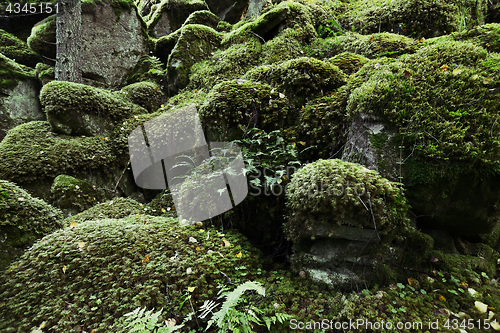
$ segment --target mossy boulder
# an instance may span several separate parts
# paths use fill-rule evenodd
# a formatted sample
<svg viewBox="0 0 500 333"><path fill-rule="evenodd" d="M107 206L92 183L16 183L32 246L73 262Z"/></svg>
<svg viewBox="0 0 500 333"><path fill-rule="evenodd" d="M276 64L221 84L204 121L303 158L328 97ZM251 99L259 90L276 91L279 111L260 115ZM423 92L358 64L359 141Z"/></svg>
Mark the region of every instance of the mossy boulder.
<svg viewBox="0 0 500 333"><path fill-rule="evenodd" d="M199 10L190 14L183 24L183 26L191 24L200 24L205 25L217 30L218 24L221 21L219 17L210 11L206 10Z"/></svg>
<svg viewBox="0 0 500 333"><path fill-rule="evenodd" d="M166 65L168 63L168 59L170 54L176 45L179 38L183 29L179 29L174 32L165 36L163 36L156 40L154 48L154 56L158 58L162 63Z"/></svg>
<svg viewBox="0 0 500 333"><path fill-rule="evenodd" d="M260 54L262 49L261 44L256 38L249 38L246 42L242 43L234 44L225 49L224 48L216 50L209 59L197 63L191 66L189 84L187 89L203 89L208 91L214 86L219 83L239 78L244 76L250 68L260 65Z"/></svg>
<svg viewBox="0 0 500 333"><path fill-rule="evenodd" d="M183 26L181 34L175 46L168 57L167 71L168 83L168 90L174 94L188 85L189 81L190 68L195 63L209 58L212 52L216 50L220 45L221 37L218 32L211 28L204 25L193 25Z"/></svg>
<svg viewBox="0 0 500 333"><path fill-rule="evenodd" d="M476 45L484 48L490 52L500 52L500 23L491 23L486 25L476 26L459 32L455 32L448 35L430 39L426 40L422 45L430 45L441 42L445 40L454 41L452 40L470 42Z"/></svg>
<svg viewBox="0 0 500 333"><path fill-rule="evenodd" d="M216 295L216 283L226 283L226 275L234 284L254 278L255 273L262 263L262 256L239 233L230 231L222 234L211 228L202 229L198 226L180 227L177 219L145 216L82 222L55 232L39 241L8 270L2 273L0 280L0 293L3 305L0 309L2 319L0 330L18 332L25 331L44 322L46 328L58 331L67 331L79 327L83 330L109 331L113 330L124 331L123 315L139 307L158 308L172 306L178 314L183 316L192 311L190 307L182 307L188 287L194 289L190 294L192 304L200 303ZM24 288L27 283L37 288ZM241 266L246 266L245 271L237 270Z"/></svg>
<svg viewBox="0 0 500 333"><path fill-rule="evenodd" d="M144 205L132 199L123 197L117 197L110 200L97 204L75 215L69 216L62 221L63 226L67 227L71 225L71 222L76 223L81 223L87 221L95 221L105 219L119 219L127 217L131 215L135 216L143 214L147 214L151 215L152 209L149 209Z"/></svg>
<svg viewBox="0 0 500 333"><path fill-rule="evenodd" d="M126 92L128 95L124 97L129 100L135 104L141 106L149 112L153 112L157 110L162 104L166 102L167 98L162 91L160 87L156 83L150 82L137 82L124 87L121 90L121 92Z"/></svg>
<svg viewBox="0 0 500 333"><path fill-rule="evenodd" d="M404 240L403 235L410 235L415 232L411 229L407 215L409 207L399 184L391 182L383 178L377 173L359 165L335 159L318 161L308 164L294 173L286 192L288 219L284 227L288 239L293 241L295 252L292 262L296 270L306 270L313 278L331 285L346 287L353 281L364 281L368 284L384 281L389 277L377 271L385 260L402 260L398 257L401 251L389 250L395 240L400 236L399 242Z"/></svg>
<svg viewBox="0 0 500 333"><path fill-rule="evenodd" d="M308 54L316 58L321 59L330 58L339 54L346 52L357 54L371 59L384 56L387 57L397 57L403 54L408 54L415 53L422 43L418 40L405 36L392 33L376 33L369 35L363 35L353 32L349 32L335 37L331 37L314 41L308 46Z"/></svg>
<svg viewBox="0 0 500 333"><path fill-rule="evenodd" d="M29 47L34 51L41 55L50 59L56 59L56 15L52 15L35 24L32 29L29 37L27 41Z"/></svg>
<svg viewBox="0 0 500 333"><path fill-rule="evenodd" d="M102 193L101 195L96 187L83 180L78 179L74 177L65 175L60 175L55 178L50 190L52 199L51 201L52 205L62 210L66 216L76 214L85 210L93 206L101 200Z"/></svg>
<svg viewBox="0 0 500 333"><path fill-rule="evenodd" d="M1 29L0 30L0 52L4 55L18 63L34 68L36 64L43 59L36 53L31 50L25 42L19 39L13 35Z"/></svg>
<svg viewBox="0 0 500 333"><path fill-rule="evenodd" d="M30 68L15 62L2 54L0 54L0 140L4 138L8 130L20 124L34 120L44 120L45 116L42 110L38 99L39 87L39 83L35 76L35 71Z"/></svg>
<svg viewBox="0 0 500 333"><path fill-rule="evenodd" d="M289 108L286 96L270 86L264 83L254 82L248 80L238 79L239 80L226 81L219 84L214 87L209 94L205 102L200 109L199 113L202 124L207 128L206 133L208 141L229 141L241 138L244 132L251 128L261 128L267 131L270 131L281 128L293 118L288 113Z"/></svg>
<svg viewBox="0 0 500 333"><path fill-rule="evenodd" d="M328 94L346 83L347 77L338 67L330 63L313 58L307 57L302 57L272 65L265 65L257 67L248 72L247 77L262 82L269 84L275 87L284 93L290 100L294 101L296 105L300 106L304 104L307 99L320 94Z"/></svg>
<svg viewBox="0 0 500 333"><path fill-rule="evenodd" d="M348 52L345 52L338 54L327 60L332 64L336 66L348 75L352 74L358 71L369 59L359 54L352 53Z"/></svg>
<svg viewBox="0 0 500 333"><path fill-rule="evenodd" d="M367 34L377 32L391 32L408 35L416 38L427 37L434 37L447 34L476 25L484 24L484 18L487 12L487 1L477 1L473 0L467 1L456 0L450 1L441 0L435 1L420 1L416 3L409 0L401 0L387 4L372 0L368 1L356 1L345 7L346 11L337 17L339 24L346 30L354 29L357 33Z"/></svg>
<svg viewBox="0 0 500 333"><path fill-rule="evenodd" d="M48 204L44 201L33 197L26 191L13 183L4 180L0 180L0 234L2 240L0 244L0 270L4 270L12 260L21 255L23 251L31 246L36 240L53 231L62 227L59 221L62 217L62 212Z"/></svg>
<svg viewBox="0 0 500 333"><path fill-rule="evenodd" d="M128 102L134 99L127 90L119 91L114 93L103 89L96 88L86 85L68 82L57 81L53 81L42 87L40 95L40 100L45 112L47 115L47 119L55 132L68 135L107 136L112 132L116 123L132 115L137 114L146 113L147 111L135 104ZM138 84L144 87L148 84Z"/></svg>
<svg viewBox="0 0 500 333"><path fill-rule="evenodd" d="M58 135L51 131L51 125L45 121L33 121L11 129L0 145L0 178L19 183L25 188L35 191L38 197L47 197L50 192L50 188L54 178L61 174L71 175L81 179L92 178L94 182L107 180L115 185L116 181L108 178L116 171L114 165L115 159L110 140L104 137L73 137L62 135Z"/></svg>
<svg viewBox="0 0 500 333"><path fill-rule="evenodd" d="M396 59L383 58L369 62L349 80L350 95L346 100L346 110L353 120L344 155L345 160L357 162L377 170L387 178L401 180L408 186L407 195L416 214L423 217L417 221L425 225L448 230L455 233L474 234L490 232L497 222L499 196L495 194L498 181L497 165L500 151L496 133L498 112L500 75L496 53L489 54L484 48L469 42L442 40L418 50L415 54L406 55Z"/></svg>
<svg viewBox="0 0 500 333"><path fill-rule="evenodd" d="M204 0L166 0L159 3L154 12L151 13L147 22L149 32L153 37L158 38L169 34L175 31L181 27L189 16L194 12L199 11L209 10Z"/></svg>

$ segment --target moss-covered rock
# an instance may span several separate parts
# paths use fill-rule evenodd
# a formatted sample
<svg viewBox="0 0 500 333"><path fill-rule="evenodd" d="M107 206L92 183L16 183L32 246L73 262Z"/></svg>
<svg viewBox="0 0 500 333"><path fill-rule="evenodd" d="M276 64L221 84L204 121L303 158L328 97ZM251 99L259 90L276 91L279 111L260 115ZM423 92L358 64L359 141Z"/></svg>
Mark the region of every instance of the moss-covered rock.
<svg viewBox="0 0 500 333"><path fill-rule="evenodd" d="M409 37L391 33L376 33L369 35L362 35L355 33L346 33L342 35L314 41L308 46L308 54L319 59L329 58L345 52L354 53L368 58L385 57L397 57L403 54L408 54L415 53L421 44L420 42Z"/></svg>
<svg viewBox="0 0 500 333"><path fill-rule="evenodd" d="M153 13L151 13L147 21L148 29L151 35L152 36L158 38L169 34L175 31L181 27L189 16L194 12L199 11L209 10L204 0L168 0L160 2Z"/></svg>
<svg viewBox="0 0 500 333"><path fill-rule="evenodd" d="M390 249L394 240L403 241L407 235L414 240L407 216L409 207L403 194L397 183L393 183L383 178L377 173L359 165L334 159L335 160L319 160L309 164L294 173L286 193L288 213L288 220L284 227L287 237L294 242L295 255L292 259L295 270L307 270L312 278L330 285L346 287L352 281L363 281L367 284L379 283L391 278L392 272L381 272L380 267L385 260L397 261L401 259L401 250ZM414 247L420 246L418 239ZM423 245L424 252L430 250Z"/></svg>
<svg viewBox="0 0 500 333"><path fill-rule="evenodd" d="M209 58L211 54L220 44L222 38L217 31L209 27L202 25L187 25L181 29L181 34L175 46L169 55L167 67L168 87L169 92L174 94L188 85L189 81L190 68L195 63Z"/></svg>
<svg viewBox="0 0 500 333"><path fill-rule="evenodd" d="M94 221L111 218L112 219L119 219L127 217L131 215L135 216L143 214L147 214L151 215L152 209L146 209L148 207L130 198L117 197L102 203L99 203L77 214L66 218L62 221L63 227L71 226L71 222L76 223L81 223L87 221Z"/></svg>
<svg viewBox="0 0 500 333"><path fill-rule="evenodd" d="M424 215L419 221L430 226L442 228L457 233L483 233L491 231L496 224L498 197L495 193L498 155L500 151L496 133L499 97L496 86L500 83L500 72L496 60L498 56L473 43L442 40L418 50L415 54L406 55L394 60L383 58L369 62L349 80L350 95L347 102L347 112L351 115L358 115L365 120L360 123L355 120L351 129L352 135L343 158L365 164L359 157L380 156L372 165L386 177L394 179L396 173L408 187L407 195L417 215ZM378 154L375 150L379 148L385 149L386 144L392 150L391 154ZM375 125L374 118L381 126L370 133L366 128ZM379 162L389 167L379 168Z"/></svg>
<svg viewBox="0 0 500 333"><path fill-rule="evenodd" d="M361 55L348 52L345 52L338 54L327 61L338 67L345 73L349 75L354 73L358 71L368 60L367 58Z"/></svg>
<svg viewBox="0 0 500 333"><path fill-rule="evenodd" d="M255 38L249 38L246 42L232 45L226 49L219 49L214 52L210 59L194 64L191 68L190 82L187 88L191 90L196 89L203 89L208 91L214 86L219 83L239 78L243 76L250 69L260 64L261 43Z"/></svg>
<svg viewBox="0 0 500 333"><path fill-rule="evenodd" d="M174 32L165 36L160 37L155 43L154 52L154 56L156 56L162 63L166 65L168 63L168 59L170 54L176 45L179 38L183 29L179 29Z"/></svg>
<svg viewBox="0 0 500 333"><path fill-rule="evenodd" d="M210 11L206 10L200 10L192 13L188 17L183 24L183 26L190 24L198 24L205 25L217 30L218 24L221 20L219 17Z"/></svg>
<svg viewBox="0 0 500 333"><path fill-rule="evenodd" d="M167 99L158 85L152 82L139 82L123 87L120 91L128 93L124 97L135 104L140 106L144 108L149 112L153 112L157 110Z"/></svg>
<svg viewBox="0 0 500 333"><path fill-rule="evenodd" d="M448 35L426 40L422 45L430 45L441 42L445 40L454 41L452 40L461 41L465 41L473 43L478 46L485 48L488 52L500 52L500 23L492 23L479 26L474 26L473 28L465 30L459 32L455 32Z"/></svg>
<svg viewBox="0 0 500 333"><path fill-rule="evenodd" d="M49 233L61 227L59 221L62 217L62 212L48 204L44 201L33 197L27 192L13 183L4 180L0 180L0 234L2 240L0 244L0 270L4 270L10 262L21 254L25 249L30 247L36 240Z"/></svg>
<svg viewBox="0 0 500 333"><path fill-rule="evenodd" d="M4 138L8 130L20 124L34 120L46 120L45 116L42 110L38 99L39 87L39 83L35 76L35 71L30 68L17 63L0 53L0 140Z"/></svg>
<svg viewBox="0 0 500 333"><path fill-rule="evenodd" d="M180 227L177 219L142 216L83 222L53 233L37 243L7 271L3 272L0 278L0 293L3 305L0 309L2 320L0 328L5 331L22 332L45 321L45 327L60 331L72 330L76 325L86 331L96 330L105 331L123 328L119 318L138 307L158 308L172 306L179 315L185 315L191 312L191 307L182 307L188 287L195 288L190 294L192 303L197 304L216 295L215 284L227 281L221 272L236 283L254 278L262 262L261 256L238 232L228 232L221 234L211 228L203 230L196 226ZM241 265L246 267L245 271L237 270ZM27 283L37 288L24 288Z"/></svg>
<svg viewBox="0 0 500 333"><path fill-rule="evenodd" d="M13 128L0 144L0 178L21 183L39 181L39 187L43 179L51 178L50 184L52 183L52 179L61 174L76 175L80 170L87 174L89 170L107 172L115 159L108 139L101 137L70 137L53 133L50 124L45 121L33 121Z"/></svg>
<svg viewBox="0 0 500 333"><path fill-rule="evenodd" d="M142 55L139 59L137 63L129 72L127 83L130 84L138 82L147 81L155 82L157 84L161 87L164 85L163 78L164 80L164 66L158 57L146 55Z"/></svg>
<svg viewBox="0 0 500 333"><path fill-rule="evenodd" d="M289 209L289 218L285 229L290 239L298 241L303 234L307 234L316 227L314 223L328 223L351 226L362 228L373 228L374 224L371 214L375 220L376 228L382 235L393 232L395 227L403 227L407 222L408 205L405 198L397 184L382 178L378 173L356 164L347 162L343 162L337 159L327 160L320 160L304 166L292 176L292 180L287 190L287 205Z"/></svg>
<svg viewBox="0 0 500 333"><path fill-rule="evenodd" d="M78 179L74 177L65 175L60 175L55 178L50 190L52 198L51 203L56 207L62 210L66 216L76 214L91 207L100 201L102 196L96 187L83 180Z"/></svg>
<svg viewBox="0 0 500 333"><path fill-rule="evenodd" d="M215 86L211 91L199 111L202 124L207 128L206 133L208 141L227 141L240 139L245 131L251 128L261 128L267 131L281 128L289 122L293 122L292 116L288 114L289 106L289 102L285 95L277 91L267 84L240 79L236 80L226 81Z"/></svg>
<svg viewBox="0 0 500 333"><path fill-rule="evenodd" d="M54 67L43 63L38 63L36 66L36 75L42 85L44 85L51 81L55 80L55 78Z"/></svg>
<svg viewBox="0 0 500 333"><path fill-rule="evenodd" d="M304 104L306 100L319 94L326 94L333 91L346 83L347 76L336 66L327 62L308 57L302 57L280 63L271 65L265 65L257 67L248 72L247 77L270 84L286 94L290 100L294 101L296 105L300 106Z"/></svg>
<svg viewBox="0 0 500 333"><path fill-rule="evenodd" d="M40 95L40 100L49 121L54 131L60 133L68 135L107 136L111 133L116 123L134 114L146 113L146 110L134 104L128 102L129 97L132 100L130 93L125 90L113 93L105 90L81 84L57 81L53 81L42 87ZM147 86L147 84L138 84L141 86Z"/></svg>
<svg viewBox="0 0 500 333"><path fill-rule="evenodd" d="M56 59L56 15L52 15L34 25L31 31L31 35L29 37L27 41L28 45L32 50L45 57L52 59Z"/></svg>
<svg viewBox="0 0 500 333"><path fill-rule="evenodd" d="M31 50L25 42L19 39L13 35L1 29L0 30L0 53L17 62L17 63L25 65L34 68L36 64L43 59L36 53Z"/></svg>
<svg viewBox="0 0 500 333"><path fill-rule="evenodd" d="M443 0L435 1L421 1L417 2L406 0L401 0L387 4L372 0L368 1L356 1L345 7L347 10L337 18L345 30L354 30L359 33L366 34L377 32L391 32L408 35L415 38L440 36L464 29L469 26L484 24L484 18L487 12L487 1L477 1L473 0L467 1L447 1Z"/></svg>

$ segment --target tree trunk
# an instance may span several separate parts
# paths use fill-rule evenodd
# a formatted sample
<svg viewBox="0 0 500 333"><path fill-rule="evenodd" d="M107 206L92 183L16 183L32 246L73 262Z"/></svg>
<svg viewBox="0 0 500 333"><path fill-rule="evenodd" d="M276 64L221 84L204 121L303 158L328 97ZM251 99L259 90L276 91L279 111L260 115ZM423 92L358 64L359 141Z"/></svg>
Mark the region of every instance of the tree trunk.
<svg viewBox="0 0 500 333"><path fill-rule="evenodd" d="M81 58L82 26L81 9L81 0L57 0L58 6L58 11L56 21L56 34L57 48L55 72L55 79L61 81L68 81L78 83L82 83Z"/></svg>

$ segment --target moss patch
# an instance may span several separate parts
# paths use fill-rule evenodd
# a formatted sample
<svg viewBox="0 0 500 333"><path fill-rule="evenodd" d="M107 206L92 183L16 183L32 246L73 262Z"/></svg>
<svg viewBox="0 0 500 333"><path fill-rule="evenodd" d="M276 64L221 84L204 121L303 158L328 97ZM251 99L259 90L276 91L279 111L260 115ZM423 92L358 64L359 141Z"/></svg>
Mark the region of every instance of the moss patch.
<svg viewBox="0 0 500 333"><path fill-rule="evenodd" d="M44 201L33 197L27 192L13 183L4 180L0 180L0 234L2 238L0 245L0 270L6 268L10 261L20 255L24 250L32 245L36 240L49 233L61 227L58 220L62 218L62 211L51 206Z"/></svg>
<svg viewBox="0 0 500 333"><path fill-rule="evenodd" d="M40 241L0 277L0 294L4 304L0 309L0 313L3 319L0 328L6 330L13 328L20 332L46 321L46 327L55 330L70 330L78 324L87 332L93 329L105 331L121 327L116 318L140 306L160 308L172 305L181 316L191 311L190 307L179 307L189 286L196 288L191 294L193 304L211 298L215 293L213 286L219 282L226 281L222 271L235 283L254 278L253 274L242 274L248 272L256 272L261 265L261 257L240 234L232 231L220 236L214 229L202 230L195 226L180 227L176 219L142 216L137 218L109 219L94 222L89 221L57 231ZM19 287L28 283L36 288ZM245 271L234 269L245 265ZM241 258L235 256L241 252Z"/></svg>
<svg viewBox="0 0 500 333"><path fill-rule="evenodd" d="M134 104L128 102L129 95L125 90L114 93L101 89L81 84L58 81L53 81L42 87L40 95L40 100L49 121L56 132L72 135L101 135L106 136L111 132L116 122L134 114L146 113L144 109Z"/></svg>
<svg viewBox="0 0 500 333"><path fill-rule="evenodd" d="M40 56L31 50L25 42L19 39L13 35L1 29L0 30L0 53L17 62L18 63L34 68L36 64L42 60Z"/></svg>
<svg viewBox="0 0 500 333"><path fill-rule="evenodd" d="M11 130L0 144L0 178L23 183L24 182L39 181L46 178L54 178L61 174L75 174L82 170L100 170L106 173L115 160L109 140L99 137L70 137L53 133L50 124L44 121L34 121L18 126Z"/></svg>
<svg viewBox="0 0 500 333"><path fill-rule="evenodd" d="M65 212L65 215L78 213L91 207L97 203L100 202L102 195L97 189L87 182L71 176L64 175L60 175L55 178L50 190L52 198L52 203L55 207L59 208Z"/></svg>
<svg viewBox="0 0 500 333"><path fill-rule="evenodd" d="M257 127L269 131L281 128L285 125L285 122L294 121L287 116L289 108L288 105L288 100L285 95L279 93L270 86L266 84L240 79L236 80L226 81L215 86L210 92L206 101L202 106L199 113L203 125L207 127L206 134L210 141L228 141L241 138L244 132L248 129Z"/></svg>
<svg viewBox="0 0 500 333"><path fill-rule="evenodd" d="M34 77L35 72L31 69L17 63L0 53L0 89L11 89L17 87L17 80L24 80L29 79Z"/></svg>
<svg viewBox="0 0 500 333"><path fill-rule="evenodd" d="M157 84L150 82L139 82L126 86L120 90L126 92L128 95L124 97L133 103L138 105L146 109L147 111L152 112L156 111L167 99L163 93L161 89Z"/></svg>

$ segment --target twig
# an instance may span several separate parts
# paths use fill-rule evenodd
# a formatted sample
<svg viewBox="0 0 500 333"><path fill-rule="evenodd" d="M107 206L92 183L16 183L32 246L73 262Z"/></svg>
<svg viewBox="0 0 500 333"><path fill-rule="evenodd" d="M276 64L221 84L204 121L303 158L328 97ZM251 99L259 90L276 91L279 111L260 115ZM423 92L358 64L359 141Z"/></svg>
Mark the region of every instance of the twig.
<svg viewBox="0 0 500 333"><path fill-rule="evenodd" d="M127 169L130 164L130 159L126 166L118 180L113 191L116 191L117 187L118 187L119 183Z"/></svg>

